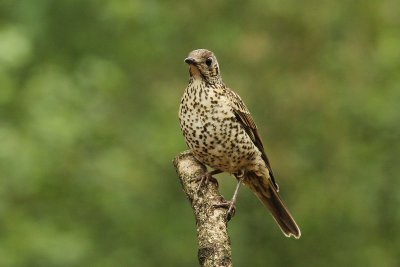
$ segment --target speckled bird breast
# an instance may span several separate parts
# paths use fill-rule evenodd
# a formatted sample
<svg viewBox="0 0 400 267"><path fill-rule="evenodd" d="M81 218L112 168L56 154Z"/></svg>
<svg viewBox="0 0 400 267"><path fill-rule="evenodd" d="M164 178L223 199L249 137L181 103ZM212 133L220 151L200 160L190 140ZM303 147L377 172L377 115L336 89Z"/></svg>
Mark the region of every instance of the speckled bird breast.
<svg viewBox="0 0 400 267"><path fill-rule="evenodd" d="M255 159L257 150L250 138L237 120L232 110L229 100L226 96L226 88L219 88L207 87L205 83L201 82L192 82L186 89L182 98L179 113L180 125L187 144L197 159L210 167L231 173L235 173L244 168Z"/></svg>

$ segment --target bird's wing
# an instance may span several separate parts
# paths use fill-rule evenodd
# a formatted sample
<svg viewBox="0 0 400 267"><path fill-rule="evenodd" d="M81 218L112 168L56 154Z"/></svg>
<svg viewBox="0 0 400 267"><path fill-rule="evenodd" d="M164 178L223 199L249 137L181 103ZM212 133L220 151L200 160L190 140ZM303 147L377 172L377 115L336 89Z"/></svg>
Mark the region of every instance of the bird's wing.
<svg viewBox="0 0 400 267"><path fill-rule="evenodd" d="M275 180L271 166L268 158L265 152L264 147L257 129L257 127L248 109L245 105L240 96L230 89L226 88L227 95L233 109L235 116L251 139L255 146L259 149L262 154L262 158L265 162L267 167L270 174L271 179L277 190L278 190L278 186Z"/></svg>

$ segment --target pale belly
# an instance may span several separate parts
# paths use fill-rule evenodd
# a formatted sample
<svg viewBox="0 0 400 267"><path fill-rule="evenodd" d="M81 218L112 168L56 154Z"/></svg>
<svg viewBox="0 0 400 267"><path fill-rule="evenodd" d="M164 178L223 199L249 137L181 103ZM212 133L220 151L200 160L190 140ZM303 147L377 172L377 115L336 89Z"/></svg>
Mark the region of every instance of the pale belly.
<svg viewBox="0 0 400 267"><path fill-rule="evenodd" d="M207 103L203 98L202 105L195 104L189 100L188 102L183 101L181 105L179 114L181 127L187 144L197 159L212 168L224 171L230 173L235 173L241 170L248 169L255 163L256 158L261 157L261 153L254 145L252 141L235 117L228 105Z"/></svg>

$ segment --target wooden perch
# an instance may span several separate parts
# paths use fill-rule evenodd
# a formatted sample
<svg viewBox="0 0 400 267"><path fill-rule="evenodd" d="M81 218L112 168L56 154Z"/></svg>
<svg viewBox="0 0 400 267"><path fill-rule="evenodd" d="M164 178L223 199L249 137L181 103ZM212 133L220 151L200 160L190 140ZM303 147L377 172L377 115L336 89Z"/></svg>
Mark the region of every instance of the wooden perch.
<svg viewBox="0 0 400 267"><path fill-rule="evenodd" d="M218 190L218 182L213 180L202 185L198 191L200 181L198 178L205 174L207 170L205 166L195 159L190 151L186 151L177 155L173 162L181 182L183 190L186 194L191 204L196 220L198 243L198 259L201 266L209 267L213 266L232 266L231 257L231 250L229 237L227 232L226 209L214 206L226 202L220 194Z"/></svg>

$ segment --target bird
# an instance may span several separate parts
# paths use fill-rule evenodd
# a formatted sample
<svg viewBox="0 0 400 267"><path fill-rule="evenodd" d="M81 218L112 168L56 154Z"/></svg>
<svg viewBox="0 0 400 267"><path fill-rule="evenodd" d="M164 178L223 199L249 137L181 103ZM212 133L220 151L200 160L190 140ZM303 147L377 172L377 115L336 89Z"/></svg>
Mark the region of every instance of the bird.
<svg viewBox="0 0 400 267"><path fill-rule="evenodd" d="M300 229L279 195L279 188L277 183L255 122L248 109L239 95L225 85L221 77L220 68L216 57L213 52L206 49L197 49L190 52L184 61L189 67L189 83L182 96L179 109L179 117L180 127L187 145L196 159L214 170L207 173L208 177L214 174L225 172L235 176L238 182L231 202L234 204L241 184L245 184L258 198L270 212L285 236L290 237L300 238L301 234Z"/></svg>

